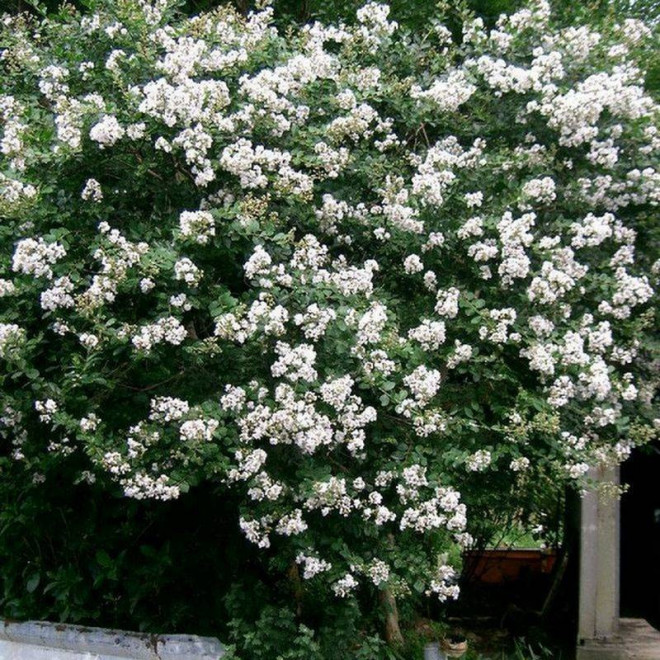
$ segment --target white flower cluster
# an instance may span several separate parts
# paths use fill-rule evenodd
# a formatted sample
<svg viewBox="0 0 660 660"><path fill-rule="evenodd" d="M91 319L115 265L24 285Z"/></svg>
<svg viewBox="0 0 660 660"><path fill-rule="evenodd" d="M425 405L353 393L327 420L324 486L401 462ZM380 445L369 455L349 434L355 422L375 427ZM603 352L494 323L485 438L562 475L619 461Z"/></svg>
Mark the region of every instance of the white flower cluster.
<svg viewBox="0 0 660 660"><path fill-rule="evenodd" d="M492 459L491 451L485 450L478 450L466 459L466 466L469 471L478 472L484 471L490 466Z"/></svg>
<svg viewBox="0 0 660 660"><path fill-rule="evenodd" d="M178 319L171 316L159 319L154 323L145 325L140 327L137 334L132 336L131 341L133 345L136 349L148 352L156 345L162 343L168 343L172 345L178 345L182 343L187 336L187 332Z"/></svg>
<svg viewBox="0 0 660 660"><path fill-rule="evenodd" d="M387 323L387 307L381 303L376 302L371 304L369 308L358 320L358 325L357 342L359 346L378 343L381 339L381 334Z"/></svg>
<svg viewBox="0 0 660 660"><path fill-rule="evenodd" d="M530 466L531 462L527 457L520 457L512 460L509 467L514 472L523 472L527 470Z"/></svg>
<svg viewBox="0 0 660 660"><path fill-rule="evenodd" d="M302 565L303 569L303 579L310 579L321 573L329 570L332 568L332 564L322 559L312 556L306 555L300 552L296 557L296 563Z"/></svg>
<svg viewBox="0 0 660 660"><path fill-rule="evenodd" d="M194 242L201 245L206 245L215 234L215 222L211 213L207 211L185 211L180 214L179 221L181 236Z"/></svg>
<svg viewBox="0 0 660 660"><path fill-rule="evenodd" d="M131 268L139 265L142 258L149 250L149 245L145 242L134 243L128 240L116 229L112 229L108 223L104 221L98 224L98 229L105 243L94 252L94 256L101 264L101 273L93 276L89 287L76 298L76 305L82 308L90 310L98 308L108 303L112 303L116 298L119 284L125 281Z"/></svg>
<svg viewBox="0 0 660 660"><path fill-rule="evenodd" d="M271 366L271 372L274 377L284 377L293 382L300 380L311 382L315 381L317 377L317 372L314 368L314 364L316 360L316 353L312 345L302 344L293 348L288 344L284 342L278 342L275 348L276 352L279 357Z"/></svg>
<svg viewBox="0 0 660 660"><path fill-rule="evenodd" d="M16 272L33 275L35 277L44 277L48 279L52 279L53 273L51 266L61 259L66 255L66 251L62 245L56 242L50 243L45 242L42 238L35 239L29 238L18 242L15 249L12 260L12 269Z"/></svg>
<svg viewBox="0 0 660 660"><path fill-rule="evenodd" d="M88 433L95 431L99 427L100 420L96 414L91 413L85 417L81 418L79 424L80 428L83 432Z"/></svg>
<svg viewBox="0 0 660 660"><path fill-rule="evenodd" d="M112 146L125 135L125 129L119 123L116 117L112 115L105 115L100 121L91 128L89 135L92 140L98 143L101 149Z"/></svg>
<svg viewBox="0 0 660 660"><path fill-rule="evenodd" d="M35 401L34 406L35 409L39 415L40 421L44 423L51 423L53 416L59 409L57 402L52 399L47 399L45 400L39 400Z"/></svg>
<svg viewBox="0 0 660 660"><path fill-rule="evenodd" d="M477 89L475 85L469 83L464 72L460 70L452 70L445 80L436 80L428 90L422 90L419 86L413 85L410 91L411 98L430 101L441 112L451 113L456 111L459 107L468 101Z"/></svg>
<svg viewBox="0 0 660 660"><path fill-rule="evenodd" d="M457 316L459 307L458 306L458 301L461 294L457 288L453 287L447 290L438 290L436 297L437 301L435 307L435 311L440 317L454 318Z"/></svg>
<svg viewBox="0 0 660 660"><path fill-rule="evenodd" d="M613 230L615 218L611 213L607 213L600 217L594 216L591 212L580 222L575 222L570 226L569 231L574 235L571 242L572 246L577 249L597 246L613 236Z"/></svg>
<svg viewBox="0 0 660 660"><path fill-rule="evenodd" d="M187 401L172 397L156 397L150 401L150 410L149 419L156 422L167 422L179 420L189 412L190 407Z"/></svg>
<svg viewBox="0 0 660 660"><path fill-rule="evenodd" d="M275 530L278 533L285 536L293 536L301 534L308 529L308 524L302 519L302 511L299 509L294 509L294 511L281 517L278 521Z"/></svg>
<svg viewBox="0 0 660 660"><path fill-rule="evenodd" d="M483 139L477 139L468 150L462 148L456 137L450 136L430 147L427 152L424 160L415 156L417 164L417 173L412 176L412 191L425 204L433 206L443 206L445 192L457 179L456 169L467 169L476 167L480 163L480 158L486 145Z"/></svg>
<svg viewBox="0 0 660 660"><path fill-rule="evenodd" d="M338 597L348 597L360 586L409 590L417 579L442 600L458 596L454 572L427 543L470 545L461 495L436 481L452 456L462 457L465 472L496 471L518 489L530 488L539 469L551 483L583 478L589 465L616 465L651 428L647 418L657 379L642 365L649 351L650 313L660 265L648 266L649 211L660 205L660 174L652 159L660 144L657 105L646 87L642 59L653 33L639 21L625 21L600 32L586 27L554 28L545 0L499 20L491 31L480 18L465 23L459 48L448 28L433 20L426 47L388 19L389 6L371 2L357 11L357 21L330 26L313 23L283 38L273 26L272 7L241 16L229 8L166 25L168 0L138 0L120 21L101 7L79 21L83 61L67 56L67 30L51 31L58 51L9 18L17 33L3 53L8 84L0 99L0 151L8 163L0 178L0 211L8 230L0 233L0 297L0 355L12 371L34 365L35 414L9 386L1 430L15 459L35 456L32 434L14 413L72 427L81 448L133 498L173 499L185 490L186 475L215 474L241 504L240 528L250 543L295 557L304 579L324 580ZM121 427L123 416L104 409L102 416L71 417L73 384L81 397L96 374L123 392L125 369L112 362L127 350L145 368L159 371L146 419ZM345 535L346 552L336 552L328 538L344 526L379 535L397 534L397 543L361 548ZM508 383L490 388L492 406L465 408L465 395L486 383ZM58 437L47 446L52 456L72 451L75 443ZM76 160L74 188L56 178ZM529 406L541 396L551 409L540 414ZM465 488L477 488L484 475L467 475ZM408 552L416 560L401 570L401 557ZM388 547L388 557L375 557L375 547ZM501 424L495 411L514 411ZM447 455L430 451L440 440ZM86 48L100 38L108 48Z"/></svg>
<svg viewBox="0 0 660 660"><path fill-rule="evenodd" d="M516 333L509 334L510 327L515 323L517 317L517 313L514 308L492 309L488 313L490 321L495 322L494 327L482 326L479 329L479 337L483 340L488 340L496 344L503 344L510 340L514 340L519 339L520 335Z"/></svg>
<svg viewBox="0 0 660 660"><path fill-rule="evenodd" d="M522 193L525 198L539 204L548 204L556 199L556 185L554 181L551 177L545 177L538 179L532 179L526 182L522 188Z"/></svg>
<svg viewBox="0 0 660 660"><path fill-rule="evenodd" d="M73 283L67 275L54 280L53 285L40 294L40 304L42 309L46 311L53 311L60 308L68 308L73 307L75 303L74 299L71 295L74 289Z"/></svg>
<svg viewBox="0 0 660 660"><path fill-rule="evenodd" d="M37 190L33 185L24 183L16 179L7 177L0 172L0 201L5 205L20 207L23 202L27 203L34 199L37 195Z"/></svg>
<svg viewBox="0 0 660 660"><path fill-rule="evenodd" d="M90 200L96 203L100 203L103 199L103 195L102 188L99 182L95 178L91 178L86 181L84 188L81 193L81 198L86 201Z"/></svg>
<svg viewBox="0 0 660 660"><path fill-rule="evenodd" d="M337 597L345 598L355 590L359 583L351 573L348 573L331 585L332 590Z"/></svg>
<svg viewBox="0 0 660 660"><path fill-rule="evenodd" d="M180 428L180 437L183 442L194 442L211 441L215 432L219 426L219 421L214 419L194 419L183 422Z"/></svg>
<svg viewBox="0 0 660 660"><path fill-rule="evenodd" d="M408 332L408 337L418 342L425 351L435 351L445 342L446 336L446 327L444 321L432 321L428 319L423 319L422 323Z"/></svg>
<svg viewBox="0 0 660 660"><path fill-rule="evenodd" d="M26 337L24 329L15 324L0 323L0 358L6 358L10 357L12 353L12 349L17 347L22 343L23 343Z"/></svg>
<svg viewBox="0 0 660 660"><path fill-rule="evenodd" d="M261 145L253 146L251 141L241 138L236 143L224 148L219 164L229 172L239 177L240 185L246 189L265 188L269 183L267 173L276 173L276 187L283 193L300 196L305 196L311 192L313 185L311 177L290 167L292 154L275 149L271 150Z"/></svg>
<svg viewBox="0 0 660 660"><path fill-rule="evenodd" d="M447 359L447 366L449 369L453 369L460 364L468 361L472 357L473 351L472 346L463 343L459 340L455 340L454 351Z"/></svg>
<svg viewBox="0 0 660 660"><path fill-rule="evenodd" d="M201 280L204 272L196 266L189 258L181 258L174 265L175 280L183 281L190 286L193 287L197 286Z"/></svg>
<svg viewBox="0 0 660 660"><path fill-rule="evenodd" d="M315 482L312 487L312 494L305 500L305 508L312 510L319 510L324 517L328 515L331 511L335 510L342 516L347 517L354 508L360 508L360 503L355 501L347 495L346 486L346 480L342 478L332 477L326 481Z"/></svg>
<svg viewBox="0 0 660 660"><path fill-rule="evenodd" d="M0 297L10 296L16 293L16 287L14 283L10 280L5 279L0 277Z"/></svg>
<svg viewBox="0 0 660 660"><path fill-rule="evenodd" d="M452 583L456 578L456 573L452 566L446 565L441 565L436 570L431 580L427 595L435 594L442 603L448 599L457 599L460 593L460 589L458 585Z"/></svg>
<svg viewBox="0 0 660 660"><path fill-rule="evenodd" d="M519 218L514 218L510 212L505 212L498 223L497 228L501 245L501 262L497 269L503 286L508 287L513 284L515 280L526 278L530 271L531 261L525 250L532 244L534 237L531 230L535 223L536 217L535 213L525 213Z"/></svg>
<svg viewBox="0 0 660 660"><path fill-rule="evenodd" d="M541 304L550 305L562 298L575 287L578 281L586 275L588 267L574 260L574 253L569 247L552 249L552 261L544 261L539 275L535 276L529 286L527 292L528 297L531 302L537 301Z"/></svg>
<svg viewBox="0 0 660 660"><path fill-rule="evenodd" d="M357 12L357 17L360 27L358 34L372 50L378 47L386 38L394 33L398 27L397 22L387 20L390 10L389 5L370 2L361 7Z"/></svg>
<svg viewBox="0 0 660 660"><path fill-rule="evenodd" d="M420 533L442 528L445 528L455 533L463 532L467 523L465 505L461 503L459 494L454 489L441 487L435 489L434 496L426 500L421 498L403 512L399 525L400 530L412 529Z"/></svg>
<svg viewBox="0 0 660 660"><path fill-rule="evenodd" d="M407 256L404 262L404 271L408 274L414 274L420 272L424 270L424 266L422 261L419 255L414 254Z"/></svg>
<svg viewBox="0 0 660 660"><path fill-rule="evenodd" d="M338 410L335 424L328 415L320 413L315 406L317 396L310 391L302 398L297 398L292 387L287 384L277 385L274 396L276 405L274 409L262 404L251 405L246 413L242 414L245 401L243 394L233 388L222 398L221 404L225 410L239 414L237 421L240 431L240 437L243 442L253 444L265 438L272 445L295 445L305 454L313 455L322 446L332 447L343 443L353 455L363 450L365 436L364 427L376 420L376 412L374 408L364 406L359 397L350 394L342 404L338 391L346 393L347 382L340 380L340 384L329 382L324 389L325 396Z"/></svg>
<svg viewBox="0 0 660 660"><path fill-rule="evenodd" d="M379 559L374 559L366 569L365 573L369 577L373 584L377 587L388 582L390 578L390 567L383 561Z"/></svg>
<svg viewBox="0 0 660 660"><path fill-rule="evenodd" d="M305 313L300 313L295 315L293 320L296 325L301 327L304 336L307 340L318 341L325 333L330 323L336 320L337 314L332 308L320 308L317 303L313 303L306 308Z"/></svg>
<svg viewBox="0 0 660 660"><path fill-rule="evenodd" d="M440 388L441 380L441 375L438 370L430 369L423 365L421 365L403 379L404 383L410 390L416 402L407 401L409 407L425 407L437 393ZM407 407L402 403L402 411Z"/></svg>
<svg viewBox="0 0 660 660"><path fill-rule="evenodd" d="M179 486L170 484L170 478L166 475L162 474L156 477L150 475L143 472L137 472L131 476L120 480L120 484L123 488L125 496L140 500L143 499L153 499L165 501L179 498L180 490Z"/></svg>

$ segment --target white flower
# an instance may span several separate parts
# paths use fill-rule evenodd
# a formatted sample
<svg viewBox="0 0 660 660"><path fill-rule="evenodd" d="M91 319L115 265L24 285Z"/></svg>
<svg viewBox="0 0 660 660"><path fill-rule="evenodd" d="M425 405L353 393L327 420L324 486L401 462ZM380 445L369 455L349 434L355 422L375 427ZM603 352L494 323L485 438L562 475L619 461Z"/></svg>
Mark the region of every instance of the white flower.
<svg viewBox="0 0 660 660"><path fill-rule="evenodd" d="M476 91L476 86L468 82L464 72L460 70L452 70L444 80L436 80L428 90L423 91L420 87L415 85L411 88L410 95L412 99L427 100L434 104L440 112L454 112L462 105L467 102Z"/></svg>
<svg viewBox="0 0 660 660"><path fill-rule="evenodd" d="M290 514L286 514L280 518L275 529L276 532L285 536L291 536L300 534L308 529L308 524L302 519L302 512L300 509L296 509Z"/></svg>
<svg viewBox="0 0 660 660"><path fill-rule="evenodd" d="M522 193L524 197L540 204L545 204L556 200L556 185L554 181L551 177L544 177L540 179L533 179L526 182L522 188Z"/></svg>
<svg viewBox="0 0 660 660"><path fill-rule="evenodd" d="M388 581L390 577L390 568L384 561L375 558L366 569L366 574L371 580L375 586L380 586Z"/></svg>
<svg viewBox="0 0 660 660"><path fill-rule="evenodd" d="M174 266L175 279L184 281L192 287L197 286L201 280L204 272L196 266L189 258L182 258L177 261Z"/></svg>
<svg viewBox="0 0 660 660"><path fill-rule="evenodd" d="M214 419L203 420L203 419L186 420L180 427L180 437L182 441L190 442L193 441L211 441L215 432L219 426L219 422Z"/></svg>
<svg viewBox="0 0 660 660"><path fill-rule="evenodd" d="M472 356L473 350L471 345L461 343L459 340L455 340L455 346L453 354L450 355L447 361L447 367L451 369L455 368L460 363L468 361Z"/></svg>
<svg viewBox="0 0 660 660"><path fill-rule="evenodd" d="M14 283L10 280L0 278L0 297L8 296L12 295L16 292L16 288Z"/></svg>
<svg viewBox="0 0 660 660"><path fill-rule="evenodd" d="M174 295L169 298L169 304L174 307L182 309L184 311L189 311L192 307L188 300L188 296L184 293Z"/></svg>
<svg viewBox="0 0 660 660"><path fill-rule="evenodd" d="M358 582L351 573L346 573L343 577L335 582L332 586L332 590L337 597L345 598L358 586Z"/></svg>
<svg viewBox="0 0 660 660"><path fill-rule="evenodd" d="M154 345L161 343L168 343L174 345L180 345L187 336L187 331L182 325L179 320L173 317L166 317L160 319L154 323L145 325L139 328L139 332L132 337L131 341L135 348L139 350L150 351Z"/></svg>
<svg viewBox="0 0 660 660"><path fill-rule="evenodd" d="M486 450L479 450L466 459L466 466L469 471L483 471L491 464L492 458L490 451Z"/></svg>
<svg viewBox="0 0 660 660"><path fill-rule="evenodd" d="M441 380L441 375L439 371L432 369L428 369L426 366L422 365L415 369L412 373L404 377L403 381L410 390L416 401L416 406L423 407L434 397L440 388Z"/></svg>
<svg viewBox="0 0 660 660"><path fill-rule="evenodd" d="M26 340L25 330L14 324L10 324L0 323L0 358L5 358L10 356L12 349L17 347Z"/></svg>
<svg viewBox="0 0 660 660"><path fill-rule="evenodd" d="M264 250L262 246L257 245L252 255L244 265L245 276L250 279L254 278L257 274L266 274L272 262L270 255Z"/></svg>
<svg viewBox="0 0 660 660"><path fill-rule="evenodd" d="M311 382L317 379L317 373L313 366L316 359L316 352L312 346L307 344L303 344L293 347L283 342L278 342L275 349L279 357L277 361L271 365L271 372L274 377L285 377L293 382L300 380Z"/></svg>
<svg viewBox="0 0 660 660"><path fill-rule="evenodd" d="M573 479L578 479L586 474L589 470L589 465L585 463L567 463L564 467L569 477Z"/></svg>
<svg viewBox="0 0 660 660"><path fill-rule="evenodd" d="M93 413L91 413L87 416L80 419L79 426L83 432L91 432L95 431L98 427L100 421L98 417Z"/></svg>
<svg viewBox="0 0 660 660"><path fill-rule="evenodd" d="M113 145L125 135L125 129L119 123L116 117L112 115L105 115L101 120L91 128L89 136L94 141L99 143L101 149Z"/></svg>
<svg viewBox="0 0 660 660"><path fill-rule="evenodd" d="M313 556L304 555L303 553L299 553L296 557L296 563L303 565L303 579L310 579L322 572L329 571L332 567L331 563Z"/></svg>
<svg viewBox="0 0 660 660"><path fill-rule="evenodd" d="M407 257L404 261L404 271L408 274L412 274L420 272L424 269L423 263L418 255L412 254Z"/></svg>
<svg viewBox="0 0 660 660"><path fill-rule="evenodd" d="M64 276L55 280L51 287L43 291L40 295L40 303L43 310L48 311L52 311L61 308L70 308L74 306L74 299L70 294L73 292L74 286L69 277Z"/></svg>
<svg viewBox="0 0 660 660"><path fill-rule="evenodd" d="M15 249L12 261L12 269L16 272L33 275L35 277L44 277L48 279L52 279L53 273L50 267L66 255L66 251L63 246L56 242L50 243L46 243L42 238L34 239L28 238L18 242Z"/></svg>
<svg viewBox="0 0 660 660"><path fill-rule="evenodd" d="M99 339L96 335L89 333L83 333L79 335L79 340L82 345L89 350L91 350L97 347L99 343Z"/></svg>
<svg viewBox="0 0 660 660"><path fill-rule="evenodd" d="M454 287L447 290L438 290L436 297L437 301L435 306L435 310L438 315L442 317L455 318L458 313L458 302L460 294L459 290Z"/></svg>
<svg viewBox="0 0 660 660"><path fill-rule="evenodd" d="M510 469L514 472L520 472L524 471L528 469L530 465L530 460L526 457L518 457L520 458L513 459L510 464Z"/></svg>
<svg viewBox="0 0 660 660"><path fill-rule="evenodd" d="M444 342L446 337L446 327L444 321L432 321L425 318L420 325L411 329L408 333L409 338L414 340L420 343L424 350L431 351L437 350Z"/></svg>
<svg viewBox="0 0 660 660"><path fill-rule="evenodd" d="M150 412L149 419L153 421L162 422L174 421L180 419L189 412L189 405L187 401L172 397L156 397L150 401Z"/></svg>
<svg viewBox="0 0 660 660"><path fill-rule="evenodd" d="M81 198L84 200L90 200L96 203L100 203L103 199L103 194L102 189L100 183L95 179L91 178L87 180L85 185L81 193Z"/></svg>
<svg viewBox="0 0 660 660"><path fill-rule="evenodd" d="M150 278L142 278L139 283L139 287L142 293L147 293L152 290L155 286L155 282Z"/></svg>
<svg viewBox="0 0 660 660"><path fill-rule="evenodd" d="M52 417L59 409L57 402L52 399L45 400L38 400L34 402L34 407L38 414L41 422L48 423L52 421Z"/></svg>
<svg viewBox="0 0 660 660"><path fill-rule="evenodd" d="M185 211L180 214L179 220L181 237L189 238L196 243L203 245L207 244L210 238L215 236L215 222L211 213L206 211L195 211L193 212Z"/></svg>

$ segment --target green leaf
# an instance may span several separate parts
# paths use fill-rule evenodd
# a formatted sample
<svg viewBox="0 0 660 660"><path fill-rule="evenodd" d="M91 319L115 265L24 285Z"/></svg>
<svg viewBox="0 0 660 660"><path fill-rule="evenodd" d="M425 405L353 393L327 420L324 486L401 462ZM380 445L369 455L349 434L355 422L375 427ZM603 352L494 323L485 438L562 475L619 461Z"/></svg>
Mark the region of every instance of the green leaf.
<svg viewBox="0 0 660 660"><path fill-rule="evenodd" d="M34 573L28 580L26 584L26 589L29 593L33 593L37 588L39 586L41 577L39 573Z"/></svg>
<svg viewBox="0 0 660 660"><path fill-rule="evenodd" d="M105 568L109 568L114 564L111 558L105 550L98 550L95 556L96 561L99 565Z"/></svg>

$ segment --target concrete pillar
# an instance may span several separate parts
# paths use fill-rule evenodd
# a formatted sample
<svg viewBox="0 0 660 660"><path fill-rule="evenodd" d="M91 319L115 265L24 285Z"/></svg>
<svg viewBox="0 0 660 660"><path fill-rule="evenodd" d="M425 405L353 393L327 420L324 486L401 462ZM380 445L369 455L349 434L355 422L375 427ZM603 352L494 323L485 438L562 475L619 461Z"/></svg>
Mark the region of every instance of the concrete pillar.
<svg viewBox="0 0 660 660"><path fill-rule="evenodd" d="M594 642L604 641L614 637L618 634L619 612L619 570L620 548L619 530L620 526L619 499L614 495L593 490L583 496L581 506L580 577L579 598L578 643L578 659L596 658L588 647ZM609 469L597 468L590 472L591 477L601 483L610 484L615 487L619 485L619 469ZM599 658L620 657L618 656L604 656L601 649Z"/></svg>

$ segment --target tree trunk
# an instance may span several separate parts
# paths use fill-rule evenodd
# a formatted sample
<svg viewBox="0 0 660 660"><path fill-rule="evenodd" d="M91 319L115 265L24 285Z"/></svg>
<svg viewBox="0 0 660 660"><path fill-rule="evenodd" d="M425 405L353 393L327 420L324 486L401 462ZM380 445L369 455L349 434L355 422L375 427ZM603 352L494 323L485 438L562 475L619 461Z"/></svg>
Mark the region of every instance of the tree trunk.
<svg viewBox="0 0 660 660"><path fill-rule="evenodd" d="M385 588L379 592L379 598L382 609L383 607L385 618L385 639L390 646L398 647L403 645L403 637L399 625L398 611L395 598L390 588Z"/></svg>
<svg viewBox="0 0 660 660"><path fill-rule="evenodd" d="M291 563L288 573L288 575L291 585L294 598L296 605L296 614L299 619L302 613L303 588L298 565L295 561Z"/></svg>

